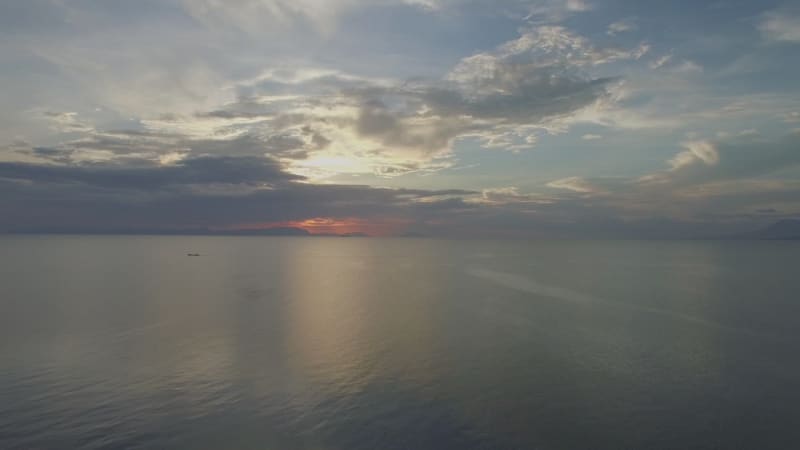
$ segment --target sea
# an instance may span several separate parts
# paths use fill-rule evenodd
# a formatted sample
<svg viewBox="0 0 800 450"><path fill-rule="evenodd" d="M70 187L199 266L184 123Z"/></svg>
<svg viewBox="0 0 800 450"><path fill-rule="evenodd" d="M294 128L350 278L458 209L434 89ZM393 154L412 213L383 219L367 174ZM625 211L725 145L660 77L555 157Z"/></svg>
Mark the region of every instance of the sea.
<svg viewBox="0 0 800 450"><path fill-rule="evenodd" d="M0 449L342 449L592 449L800 449L800 241L507 241L307 237L91 236L0 236Z"/></svg>

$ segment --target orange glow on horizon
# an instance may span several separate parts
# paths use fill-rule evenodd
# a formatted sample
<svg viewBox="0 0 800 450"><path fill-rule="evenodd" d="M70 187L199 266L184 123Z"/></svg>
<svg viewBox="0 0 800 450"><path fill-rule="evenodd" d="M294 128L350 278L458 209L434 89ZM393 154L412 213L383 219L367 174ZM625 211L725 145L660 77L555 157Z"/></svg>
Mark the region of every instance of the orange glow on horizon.
<svg viewBox="0 0 800 450"><path fill-rule="evenodd" d="M356 233L361 233L371 236L390 236L396 234L408 225L407 221L395 219L386 219L368 220L356 218L340 218L318 217L297 221L275 222L251 224L245 224L227 227L232 230L265 230L277 228L295 228L302 229L313 235L340 235Z"/></svg>

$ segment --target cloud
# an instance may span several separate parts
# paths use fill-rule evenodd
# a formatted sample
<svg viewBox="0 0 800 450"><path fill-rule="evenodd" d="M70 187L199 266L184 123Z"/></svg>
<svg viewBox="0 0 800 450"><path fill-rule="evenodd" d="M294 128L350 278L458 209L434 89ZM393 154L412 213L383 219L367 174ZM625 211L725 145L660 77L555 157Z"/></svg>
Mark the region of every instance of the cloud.
<svg viewBox="0 0 800 450"><path fill-rule="evenodd" d="M501 45L495 55L506 58L527 58L533 61L551 65L560 64L567 66L583 67L600 65L622 60L639 59L649 51L649 44L641 43L630 49L615 47L601 47L597 46L584 37L569 30L562 26L548 25L546 26L537 26L527 30L523 30L520 37Z"/></svg>
<svg viewBox="0 0 800 450"><path fill-rule="evenodd" d="M723 23L697 8L698 20L685 20L679 7L663 17L647 17L625 5L569 0L292 0L173 1L140 3L34 0L0 5L0 56L9 63L1 75L0 133L9 144L0 146L0 187L4 226L46 225L59 219L77 225L159 227L230 226L332 217L406 222L432 234L571 232L612 235L615 227L644 235L646 230L692 229L699 222L724 224L760 210L797 212L797 138L739 134L736 130L783 128L798 121L790 69L798 12L784 7L758 16L755 23L764 40L784 45L763 46L727 26L753 12L728 7ZM398 186L468 186L475 191L411 191L333 184L354 182ZM580 143L597 151L602 163L564 173L564 167L577 166ZM655 31L653 43L640 42L633 31L646 22ZM477 147L518 153L540 146L541 155L481 153ZM529 164L530 177L517 178L518 164ZM597 126L624 129L626 133L606 133ZM653 160L664 160L663 169L649 167Z"/></svg>
<svg viewBox="0 0 800 450"><path fill-rule="evenodd" d="M453 167L458 159L454 149L459 140L477 141L489 148L519 151L534 147L545 133L564 133L577 113L610 100L619 78L591 75L601 65L639 59L649 50L645 43L629 48L600 45L562 26L525 26L516 39L460 59L442 76L408 79L359 75L340 67L323 68L293 53L274 59L258 56L310 29L330 31L351 12L373 12L382 8L408 7L417 12L468 14L481 2L357 0L236 0L229 2L203 0L178 2L179 8L148 16L148 8L137 9L137 20L119 21L117 5L93 11L82 4L63 5L78 26L94 29L106 20L124 27L116 37L96 38L108 35L101 26L95 34L73 30L63 39L30 40L26 47L58 74L58 81L69 82L70 92L80 92L79 108L48 107L48 111L68 111L48 118L55 133L42 144L76 161L103 161L115 158L173 159L186 155L268 155L284 163L291 172L320 181L343 175L372 175L394 177L415 173L429 173ZM592 9L588 2L557 0L536 3L571 14ZM529 2L506 1L502 7L516 11L529 7ZM293 51L312 38L299 36ZM163 18L172 18L174 27L161 27ZM190 16L175 20L181 10ZM281 39L264 37L274 31ZM92 113L99 104L103 113ZM45 159L45 153L29 155Z"/></svg>
<svg viewBox="0 0 800 450"><path fill-rule="evenodd" d="M662 56L650 62L649 67L652 69L659 69L671 62L673 58L673 54L670 53Z"/></svg>
<svg viewBox="0 0 800 450"><path fill-rule="evenodd" d="M593 9L592 5L588 2L584 0L567 0L567 9L570 11L584 12Z"/></svg>
<svg viewBox="0 0 800 450"><path fill-rule="evenodd" d="M435 0L253 0L227 0L223 2L212 0L183 0L184 7L189 14L201 23L215 27L233 28L256 35L272 32L276 28L310 25L311 29L323 34L329 34L333 32L341 16L351 10L373 6L406 5L420 8L424 10L439 10L443 5Z"/></svg>
<svg viewBox="0 0 800 450"><path fill-rule="evenodd" d="M496 204L519 204L523 203L540 204L546 204L552 201L548 198L541 195L521 193L517 187L504 187L500 188L484 189L482 192L482 196L481 201Z"/></svg>
<svg viewBox="0 0 800 450"><path fill-rule="evenodd" d="M44 111L42 114L44 118L50 121L52 129L61 133L85 133L94 131L94 127L88 123L79 119L77 112L64 112Z"/></svg>
<svg viewBox="0 0 800 450"><path fill-rule="evenodd" d="M158 190L166 187L186 185L227 184L269 186L301 179L295 175L285 173L277 162L265 158L249 157L213 157L202 156L183 159L174 165L158 165L140 161L138 165L121 164L52 165L8 162L0 162L0 178L47 184L77 184L114 189L119 188L149 190Z"/></svg>
<svg viewBox="0 0 800 450"><path fill-rule="evenodd" d="M545 0L534 2L517 2L528 5L528 14L525 18L534 23L558 23L563 21L575 14L590 11L594 9L592 4L584 0Z"/></svg>
<svg viewBox="0 0 800 450"><path fill-rule="evenodd" d="M758 29L766 39L777 42L800 43L800 15L797 11L787 10L775 10L764 14L758 25Z"/></svg>
<svg viewBox="0 0 800 450"><path fill-rule="evenodd" d="M538 27L522 33L521 37L501 45L495 51L479 53L463 59L453 68L442 83L422 83L412 84L384 93L397 95L411 101L422 124L431 124L425 120L451 118L435 128L444 130L443 136L450 138L465 134L495 138L499 136L515 134L523 139L531 135L530 129L552 127L548 122L568 116L606 97L609 85L615 82L614 78L587 78L580 73L580 67L605 64L619 60L638 59L648 50L645 45L629 50L607 47L595 47L585 39L561 27ZM390 111L380 107L380 123L389 129L393 124ZM374 109L375 102L368 107Z"/></svg>
<svg viewBox="0 0 800 450"><path fill-rule="evenodd" d="M117 130L99 131L94 130L79 138L61 143L56 147L49 147L45 150L29 146L16 152L44 158L55 156L73 162L84 160L111 160L119 158L134 158L155 161L165 158L185 157L190 154L196 156L210 155L215 156L268 156L273 158L290 160L306 158L308 149L323 148L328 144L323 137L316 135L310 130L299 130L297 134L268 134L262 137L246 133L215 139L196 139L177 133L140 130Z"/></svg>
<svg viewBox="0 0 800 450"><path fill-rule="evenodd" d="M597 187L593 185L587 180L581 177L570 177L556 180L547 183L547 186L552 188L568 190L573 192L582 193L593 193L597 191Z"/></svg>
<svg viewBox="0 0 800 450"><path fill-rule="evenodd" d="M702 66L692 61L688 60L684 60L672 67L672 71L676 73L681 73L686 74L703 72L704 70Z"/></svg>
<svg viewBox="0 0 800 450"><path fill-rule="evenodd" d="M782 118L785 123L800 123L800 112L796 111L793 111L788 113L784 114Z"/></svg>
<svg viewBox="0 0 800 450"><path fill-rule="evenodd" d="M677 171L694 164L701 162L708 166L712 166L719 163L719 153L714 144L708 141L691 141L684 144L686 150L678 154L669 161L671 166L671 171Z"/></svg>
<svg viewBox="0 0 800 450"><path fill-rule="evenodd" d="M632 49L595 46L586 39L561 27L544 26L524 30L519 37L494 49L464 58L441 80L423 79L397 80L360 77L333 70L316 69L272 70L239 84L237 100L215 110L195 115L230 132L240 129L252 134L277 136L283 144L290 144L299 153L288 163L291 171L316 179L343 173L375 175L389 177L418 172L433 171L452 166L454 141L475 137L488 147L518 150L533 147L542 131L563 131L572 115L609 97L609 90L617 81L614 77L592 78L585 75L584 69L617 61L640 58L648 49L644 44ZM183 129L181 122L159 123L166 130Z"/></svg>
<svg viewBox="0 0 800 450"><path fill-rule="evenodd" d="M701 140L686 142L683 150L667 161L667 168L638 177L568 177L550 182L546 186L558 190L550 197L551 202L540 208L550 222L565 216L572 223L599 224L621 220L629 224L638 223L647 229L649 221L659 218L684 231L694 227L694 233L712 235L727 227L732 233L735 229L758 228L757 222L764 226L763 216L752 212L760 209L771 208L780 210L782 215L797 214L800 210L800 183L796 180L800 163L800 133L792 133L780 138L749 134L741 134L713 140ZM650 231L671 235L666 226L651 224ZM629 226L620 224L623 229Z"/></svg>
<svg viewBox="0 0 800 450"><path fill-rule="evenodd" d="M44 230L131 231L197 229L220 227L235 228L244 224L270 223L311 219L317 217L379 219L397 217L421 221L455 209L472 208L456 199L475 194L464 190L383 189L363 186L305 184L302 178L284 171L276 161L261 157L200 156L186 158L174 164L161 165L138 161L118 161L112 164L59 165L12 162L0 163L0 186L5 194L0 198L0 208L16 213L0 217L0 230Z"/></svg>
<svg viewBox="0 0 800 450"><path fill-rule="evenodd" d="M768 217L753 211L773 209L782 213L768 215L769 219L800 211L800 183L775 177L779 173L800 166L800 133L779 138L745 135L686 143L664 170L641 177L567 177L546 184L553 190L545 194L508 187L485 189L479 192L457 190L390 189L348 185L314 185L286 171L275 159L251 156L189 156L168 165L142 159L116 159L111 162L78 164L0 163L0 208L15 214L0 216L0 229L39 231L75 230L92 231L172 231L264 226L321 218L334 220L358 218L359 223L391 223L431 235L472 236L571 236L684 237L740 230Z"/></svg>
<svg viewBox="0 0 800 450"><path fill-rule="evenodd" d="M800 133L791 133L780 139L774 139L748 133L712 141L692 141L684 144L685 150L676 154L669 162L669 170L641 177L643 183L669 184L675 187L682 187L726 180L738 180L766 175L800 165Z"/></svg>
<svg viewBox="0 0 800 450"><path fill-rule="evenodd" d="M680 59L675 57L673 53L668 53L650 62L649 67L654 70L662 69L672 73L682 75L703 72L703 67L699 64L693 61L686 59Z"/></svg>
<svg viewBox="0 0 800 450"><path fill-rule="evenodd" d="M614 22L609 25L607 30L607 34L612 36L636 30L638 27L636 23L631 19L619 20L621 21Z"/></svg>
<svg viewBox="0 0 800 450"><path fill-rule="evenodd" d="M197 20L207 25L218 27L233 27L252 34L262 34L274 27L288 27L299 21L306 21L312 24L316 30L329 31L340 14L345 10L359 3L352 0L237 0L222 2L211 0L185 0L184 6L188 13Z"/></svg>

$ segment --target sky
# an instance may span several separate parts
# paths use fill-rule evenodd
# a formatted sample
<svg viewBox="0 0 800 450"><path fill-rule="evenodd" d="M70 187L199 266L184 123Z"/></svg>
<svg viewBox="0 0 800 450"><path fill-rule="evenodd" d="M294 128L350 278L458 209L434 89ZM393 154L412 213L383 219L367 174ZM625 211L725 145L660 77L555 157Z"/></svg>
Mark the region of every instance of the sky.
<svg viewBox="0 0 800 450"><path fill-rule="evenodd" d="M299 227L314 233L511 238L672 238L725 236L757 229L780 220L800 217L800 7L791 1L516 0L0 0L0 232L195 232Z"/></svg>

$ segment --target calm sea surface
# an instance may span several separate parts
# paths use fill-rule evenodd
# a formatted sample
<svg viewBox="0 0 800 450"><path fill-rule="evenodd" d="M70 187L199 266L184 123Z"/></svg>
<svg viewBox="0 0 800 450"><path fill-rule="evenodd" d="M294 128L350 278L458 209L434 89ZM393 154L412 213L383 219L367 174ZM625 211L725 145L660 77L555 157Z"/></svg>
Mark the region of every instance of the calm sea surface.
<svg viewBox="0 0 800 450"><path fill-rule="evenodd" d="M235 449L800 449L800 242L632 242L586 241L485 242L396 239L240 237L0 237L0 449L139 448Z"/></svg>

